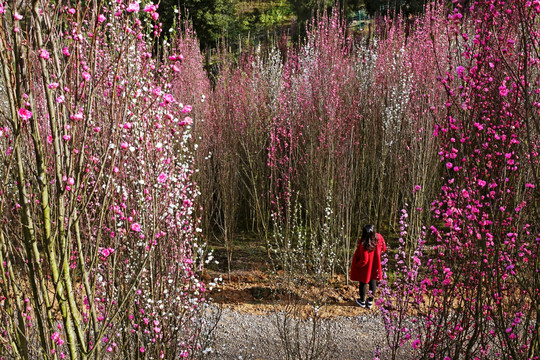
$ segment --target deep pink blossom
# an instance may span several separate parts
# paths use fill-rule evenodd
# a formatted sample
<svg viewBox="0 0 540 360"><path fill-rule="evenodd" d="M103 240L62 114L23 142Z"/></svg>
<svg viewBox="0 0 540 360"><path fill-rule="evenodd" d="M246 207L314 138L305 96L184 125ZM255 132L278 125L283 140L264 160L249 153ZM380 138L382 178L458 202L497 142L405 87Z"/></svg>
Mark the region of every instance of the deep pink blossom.
<svg viewBox="0 0 540 360"><path fill-rule="evenodd" d="M157 9L157 5L152 4L148 4L144 7L143 11L148 12L155 12Z"/></svg>
<svg viewBox="0 0 540 360"><path fill-rule="evenodd" d="M168 177L168 175L164 173L162 173L158 176L157 181L160 183L162 183L166 181Z"/></svg>
<svg viewBox="0 0 540 360"><path fill-rule="evenodd" d="M18 112L19 118L20 116L23 120L27 120L31 118L33 113L25 108L20 108Z"/></svg>
<svg viewBox="0 0 540 360"><path fill-rule="evenodd" d="M141 230L141 228L139 224L135 222L131 226L131 230L136 232L140 232Z"/></svg>
<svg viewBox="0 0 540 360"><path fill-rule="evenodd" d="M102 249L101 250L101 255L106 258L112 254L116 251L112 248L104 248ZM107 342L109 338L105 337L103 339L104 342Z"/></svg>
<svg viewBox="0 0 540 360"><path fill-rule="evenodd" d="M40 49L39 52L39 56L42 58L46 60L50 59L50 55L48 51L44 49Z"/></svg>
<svg viewBox="0 0 540 360"><path fill-rule="evenodd" d="M167 103L172 103L174 101L174 97L170 94L165 94L163 97L164 101Z"/></svg>
<svg viewBox="0 0 540 360"><path fill-rule="evenodd" d="M507 96L509 91L508 90L505 84L504 84L499 87L499 93L500 95L505 97Z"/></svg>

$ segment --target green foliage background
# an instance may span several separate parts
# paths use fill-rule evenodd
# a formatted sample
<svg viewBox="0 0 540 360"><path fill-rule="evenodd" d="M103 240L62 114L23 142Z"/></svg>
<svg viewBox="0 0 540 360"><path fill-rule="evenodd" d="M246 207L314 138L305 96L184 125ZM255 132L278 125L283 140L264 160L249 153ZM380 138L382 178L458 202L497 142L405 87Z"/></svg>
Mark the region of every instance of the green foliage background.
<svg viewBox="0 0 540 360"><path fill-rule="evenodd" d="M371 16L387 12L402 11L405 15L421 12L426 0L246 0L160 0L160 12L164 30L168 31L173 25L179 14L190 19L197 34L202 50L216 47L219 42L223 40L228 44L238 44L240 38L259 38L265 35L278 30L284 26L292 26L299 35L303 35L306 24L317 11L324 10L330 11L333 7L337 6L343 9L345 17L349 19L355 18L358 10L363 9Z"/></svg>

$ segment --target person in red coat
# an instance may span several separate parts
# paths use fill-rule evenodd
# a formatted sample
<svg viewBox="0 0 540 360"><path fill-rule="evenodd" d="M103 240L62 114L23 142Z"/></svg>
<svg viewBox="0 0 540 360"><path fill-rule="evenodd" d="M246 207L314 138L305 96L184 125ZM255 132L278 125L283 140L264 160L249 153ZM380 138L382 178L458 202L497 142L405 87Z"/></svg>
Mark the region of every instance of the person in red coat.
<svg viewBox="0 0 540 360"><path fill-rule="evenodd" d="M363 228L362 237L358 240L358 244L355 252L353 256L350 272L350 279L354 281L359 281L359 294L360 298L356 300L359 306L371 308L373 304L373 300L377 287L377 281L382 280L381 253L386 251L386 245L384 239L381 234L375 232L374 225L369 224ZM366 299L368 285L369 283L370 297Z"/></svg>

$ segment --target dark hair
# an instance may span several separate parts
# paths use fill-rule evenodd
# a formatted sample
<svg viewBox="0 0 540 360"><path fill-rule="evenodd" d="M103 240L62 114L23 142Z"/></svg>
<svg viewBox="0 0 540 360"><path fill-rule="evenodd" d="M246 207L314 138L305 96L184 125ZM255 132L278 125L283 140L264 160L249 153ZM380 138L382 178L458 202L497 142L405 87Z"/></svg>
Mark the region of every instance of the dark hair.
<svg viewBox="0 0 540 360"><path fill-rule="evenodd" d="M370 252L374 250L377 247L378 243L378 239L376 236L375 230L374 229L374 225L370 224L367 225L363 227L361 242L363 244L364 248Z"/></svg>

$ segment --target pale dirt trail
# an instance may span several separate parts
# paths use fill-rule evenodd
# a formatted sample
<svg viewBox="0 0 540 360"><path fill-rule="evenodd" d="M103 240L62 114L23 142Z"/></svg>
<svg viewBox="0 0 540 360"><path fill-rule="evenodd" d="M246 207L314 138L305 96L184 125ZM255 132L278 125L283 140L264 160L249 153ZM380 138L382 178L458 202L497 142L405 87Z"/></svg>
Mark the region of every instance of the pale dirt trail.
<svg viewBox="0 0 540 360"><path fill-rule="evenodd" d="M238 359L246 360L251 359L284 359L283 346L276 327L276 315L241 311L225 308L222 313L220 321L215 331L215 338L213 359L227 360ZM363 309L360 314L356 308L353 316L346 316L332 317L324 322L324 328L329 328L332 341L329 354L321 359L349 360L373 359L376 347L382 348L386 346L385 330L382 319L374 310L368 311ZM406 356L399 357L405 360Z"/></svg>

